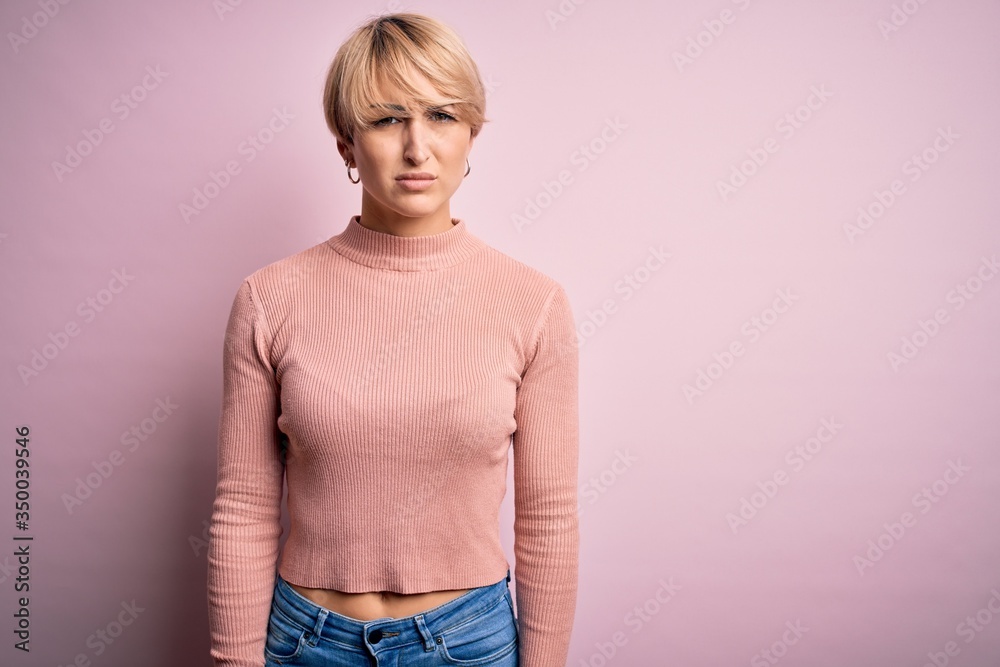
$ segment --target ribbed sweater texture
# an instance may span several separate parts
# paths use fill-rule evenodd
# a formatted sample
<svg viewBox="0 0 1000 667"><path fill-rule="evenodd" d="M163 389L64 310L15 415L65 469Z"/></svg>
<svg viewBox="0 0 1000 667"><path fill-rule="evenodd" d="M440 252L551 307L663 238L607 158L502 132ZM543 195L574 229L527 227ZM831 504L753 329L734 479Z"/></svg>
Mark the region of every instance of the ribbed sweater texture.
<svg viewBox="0 0 1000 667"><path fill-rule="evenodd" d="M503 580L509 567L499 538L499 510L506 491L508 452L513 447L514 527L514 583L521 667L564 667L578 598L578 351L573 314L566 292L556 280L490 247L454 217L450 230L429 235L405 237L368 229L354 215L340 235L259 269L241 281L232 305L223 346L223 397L218 434L218 473L208 552L208 600L212 657L217 667L262 667L276 571L290 583L354 593L380 591L413 593L484 586ZM281 502L286 478L290 530L282 550Z"/></svg>

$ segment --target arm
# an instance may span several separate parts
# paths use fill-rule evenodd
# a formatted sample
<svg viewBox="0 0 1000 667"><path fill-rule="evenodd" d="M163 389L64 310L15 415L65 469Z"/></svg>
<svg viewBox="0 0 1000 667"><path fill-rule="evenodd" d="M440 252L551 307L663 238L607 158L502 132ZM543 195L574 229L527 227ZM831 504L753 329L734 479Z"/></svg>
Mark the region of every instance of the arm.
<svg viewBox="0 0 1000 667"><path fill-rule="evenodd" d="M265 642L273 592L281 531L280 512L284 473L276 421L279 409L278 386L268 359L270 333L256 304L250 284L244 281L238 291L233 304L226 331L223 361L223 399L218 436L218 478L210 530L208 557L208 596L212 659L217 667L263 667Z"/></svg>
<svg viewBox="0 0 1000 667"><path fill-rule="evenodd" d="M516 430L513 437L515 504L515 587L520 638L519 655L521 667L562 667L566 664L575 612L577 592L579 539L578 520L578 349L573 315L566 293L560 285L553 294L543 315L535 349L522 376L515 407Z"/></svg>

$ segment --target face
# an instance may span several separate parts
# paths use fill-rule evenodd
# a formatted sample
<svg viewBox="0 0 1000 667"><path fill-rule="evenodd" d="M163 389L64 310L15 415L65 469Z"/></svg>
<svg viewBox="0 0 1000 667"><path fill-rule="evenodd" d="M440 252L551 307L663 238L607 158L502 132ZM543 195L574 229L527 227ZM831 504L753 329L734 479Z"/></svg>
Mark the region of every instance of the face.
<svg viewBox="0 0 1000 667"><path fill-rule="evenodd" d="M473 144L470 125L454 116L454 106L423 110L416 107L406 108L402 92L387 82L381 87L382 101L387 105L385 114L372 129L356 133L353 146L338 143L342 156L356 166L363 189L362 219L373 219L392 222L402 218L426 220L442 229L445 222L450 226L450 198L462 182L467 167L466 161ZM414 86L431 99L442 98L425 77L415 72ZM417 173L426 176L426 180L406 180L402 176Z"/></svg>

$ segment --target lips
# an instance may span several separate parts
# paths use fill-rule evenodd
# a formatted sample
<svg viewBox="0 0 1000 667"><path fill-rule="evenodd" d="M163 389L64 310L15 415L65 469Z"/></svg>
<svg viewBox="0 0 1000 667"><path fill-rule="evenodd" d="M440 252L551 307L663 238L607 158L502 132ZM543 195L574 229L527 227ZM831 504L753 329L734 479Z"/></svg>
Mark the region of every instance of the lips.
<svg viewBox="0 0 1000 667"><path fill-rule="evenodd" d="M405 174L396 179L399 187L406 191L415 193L429 190L434 184L435 176L425 173L414 173L410 174Z"/></svg>

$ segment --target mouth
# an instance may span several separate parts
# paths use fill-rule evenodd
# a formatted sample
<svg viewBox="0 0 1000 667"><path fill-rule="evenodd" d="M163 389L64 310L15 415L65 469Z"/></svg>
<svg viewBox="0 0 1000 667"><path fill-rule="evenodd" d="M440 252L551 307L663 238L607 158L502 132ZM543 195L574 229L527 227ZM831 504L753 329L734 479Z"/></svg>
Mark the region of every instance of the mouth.
<svg viewBox="0 0 1000 667"><path fill-rule="evenodd" d="M402 188L409 191L422 191L427 189L432 186L436 177L425 172L417 173L403 174L396 179Z"/></svg>

